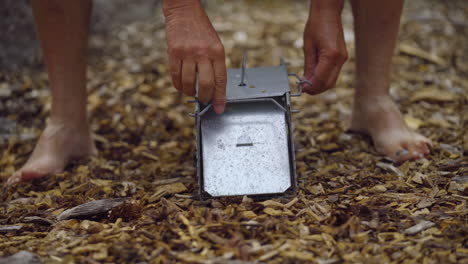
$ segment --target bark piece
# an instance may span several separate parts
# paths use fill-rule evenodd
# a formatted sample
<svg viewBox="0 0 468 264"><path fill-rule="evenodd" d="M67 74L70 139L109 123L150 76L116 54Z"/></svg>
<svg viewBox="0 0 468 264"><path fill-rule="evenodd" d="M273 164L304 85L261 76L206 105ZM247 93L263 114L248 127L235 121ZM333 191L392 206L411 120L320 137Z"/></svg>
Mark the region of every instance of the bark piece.
<svg viewBox="0 0 468 264"><path fill-rule="evenodd" d="M21 225L12 225L8 226L0 226L0 234L11 232L21 231L23 228L23 226Z"/></svg>
<svg viewBox="0 0 468 264"><path fill-rule="evenodd" d="M394 166L394 165L382 162L379 162L375 165L378 167L384 170L391 172L400 177L403 177L404 175L404 174L401 170Z"/></svg>
<svg viewBox="0 0 468 264"><path fill-rule="evenodd" d="M404 233L411 235L413 235L423 231L435 225L436 224L430 221L424 220L417 224L405 230Z"/></svg>
<svg viewBox="0 0 468 264"><path fill-rule="evenodd" d="M38 264L42 263L40 259L36 254L26 251L19 251L19 252L13 255L7 257L1 258L0 259L0 264Z"/></svg>
<svg viewBox="0 0 468 264"><path fill-rule="evenodd" d="M54 224L54 221L51 220L46 218L35 216L27 216L29 217L24 217L21 222L26 223L32 223L36 224L49 226Z"/></svg>
<svg viewBox="0 0 468 264"><path fill-rule="evenodd" d="M117 198L113 199L107 199L92 201L72 208L64 211L57 217L58 222L59 221L76 218L77 219L90 219L90 218L102 216L108 213L112 209L122 204L127 199L123 198Z"/></svg>

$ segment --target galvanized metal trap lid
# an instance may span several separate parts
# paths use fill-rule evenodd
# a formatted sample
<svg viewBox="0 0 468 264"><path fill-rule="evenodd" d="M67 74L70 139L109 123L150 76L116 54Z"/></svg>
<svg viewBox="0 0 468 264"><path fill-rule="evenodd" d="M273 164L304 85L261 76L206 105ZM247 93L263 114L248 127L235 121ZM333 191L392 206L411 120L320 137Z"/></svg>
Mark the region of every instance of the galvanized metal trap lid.
<svg viewBox="0 0 468 264"><path fill-rule="evenodd" d="M281 96L290 91L287 71L286 66L282 65L271 67L265 67L245 68L244 82L242 83L242 69L228 69L227 74L227 78L226 97L227 101L232 100L250 99Z"/></svg>

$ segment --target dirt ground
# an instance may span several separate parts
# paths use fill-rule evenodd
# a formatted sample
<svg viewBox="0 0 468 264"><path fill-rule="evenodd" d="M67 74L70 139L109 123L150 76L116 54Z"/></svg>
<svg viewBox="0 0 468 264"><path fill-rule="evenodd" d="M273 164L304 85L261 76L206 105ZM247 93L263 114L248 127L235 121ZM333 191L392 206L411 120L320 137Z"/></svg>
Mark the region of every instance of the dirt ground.
<svg viewBox="0 0 468 264"><path fill-rule="evenodd" d="M350 58L344 67L336 88L318 96L302 96L294 100L294 106L302 111L294 116L296 146L303 150L297 154L298 188L297 197L258 201L247 198L199 201L194 154L195 149L194 120L187 115L194 107L171 86L165 50L163 18L159 9L154 10L154 19L136 20L115 28L110 34L94 34L91 38L89 77L89 114L100 155L89 161L79 161L68 167L66 172L9 189L4 184L7 178L26 161L45 122L50 106L47 77L42 68L25 68L21 71L0 73L0 184L1 192L0 215L0 256L9 256L23 250L37 254L44 263L301 263L468 263L467 201L468 195L467 126L468 114L468 5L466 1L418 1L407 2L395 59L391 94L400 107L409 125L435 143L431 154L426 158L397 165L377 154L368 137L346 132L352 104L354 73L354 50L351 13L348 5L344 11L345 35ZM206 1L209 14L225 45L228 67L239 67L243 51L248 51L248 66L276 65L283 56L290 63L289 70L302 75L302 33L307 14L307 1L222 1ZM103 214L65 220L58 216L65 210L84 203L107 198L129 198Z"/></svg>

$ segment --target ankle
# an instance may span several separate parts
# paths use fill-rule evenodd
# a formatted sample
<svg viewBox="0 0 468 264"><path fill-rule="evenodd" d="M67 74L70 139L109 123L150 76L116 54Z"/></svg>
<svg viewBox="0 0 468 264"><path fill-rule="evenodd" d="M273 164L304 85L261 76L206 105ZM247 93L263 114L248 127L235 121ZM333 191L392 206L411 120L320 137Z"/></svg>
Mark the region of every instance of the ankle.
<svg viewBox="0 0 468 264"><path fill-rule="evenodd" d="M70 119L58 118L54 116L50 116L47 121L47 127L61 130L69 131L73 131L73 133L89 133L90 129L90 127L87 121L72 119Z"/></svg>
<svg viewBox="0 0 468 264"><path fill-rule="evenodd" d="M354 96L354 101L356 105L356 103L369 104L374 104L380 102L393 101L388 93L361 93L357 91L356 92Z"/></svg>

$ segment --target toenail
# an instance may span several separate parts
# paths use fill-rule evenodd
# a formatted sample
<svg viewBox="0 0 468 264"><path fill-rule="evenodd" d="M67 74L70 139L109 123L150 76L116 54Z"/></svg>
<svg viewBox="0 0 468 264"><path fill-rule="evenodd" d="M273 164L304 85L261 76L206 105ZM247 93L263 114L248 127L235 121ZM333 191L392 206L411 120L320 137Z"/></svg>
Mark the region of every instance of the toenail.
<svg viewBox="0 0 468 264"><path fill-rule="evenodd" d="M410 152L409 151L405 149L402 149L396 152L396 156L399 156L406 155Z"/></svg>
<svg viewBox="0 0 468 264"><path fill-rule="evenodd" d="M16 184L20 181L19 177L10 177L7 181L7 185L12 185Z"/></svg>

